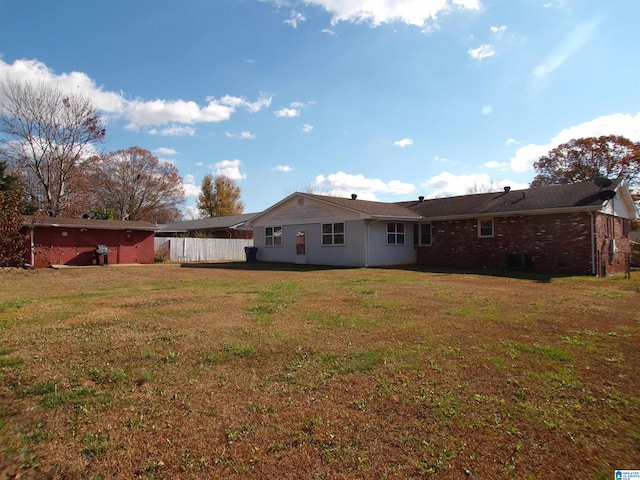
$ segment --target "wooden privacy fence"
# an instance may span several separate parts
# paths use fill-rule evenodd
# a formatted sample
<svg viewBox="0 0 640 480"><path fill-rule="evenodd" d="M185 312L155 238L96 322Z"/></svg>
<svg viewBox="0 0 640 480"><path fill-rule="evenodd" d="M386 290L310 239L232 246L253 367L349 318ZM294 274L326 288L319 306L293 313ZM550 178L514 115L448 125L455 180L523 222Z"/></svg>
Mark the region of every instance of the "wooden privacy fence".
<svg viewBox="0 0 640 480"><path fill-rule="evenodd" d="M155 252L163 249L168 250L170 261L179 262L227 261L241 261L246 260L245 247L253 247L253 240L243 239L201 238L181 238L155 237Z"/></svg>

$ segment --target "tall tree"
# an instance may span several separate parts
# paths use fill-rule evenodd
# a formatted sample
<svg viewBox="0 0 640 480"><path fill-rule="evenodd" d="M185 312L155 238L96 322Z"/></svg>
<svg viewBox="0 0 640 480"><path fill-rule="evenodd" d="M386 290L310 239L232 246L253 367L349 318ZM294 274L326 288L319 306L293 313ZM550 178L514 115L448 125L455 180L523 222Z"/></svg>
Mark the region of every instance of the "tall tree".
<svg viewBox="0 0 640 480"><path fill-rule="evenodd" d="M112 211L115 219L130 220L144 220L161 223L171 222L181 218L180 206L185 200L183 181L174 165L167 162L161 162L149 151L135 146L125 150L120 150L101 157L96 162L93 177L93 187L95 194L95 210L105 209Z"/></svg>
<svg viewBox="0 0 640 480"><path fill-rule="evenodd" d="M621 136L605 136L574 139L555 148L534 163L534 167L537 173L530 186L535 187L556 184L567 184L593 180L600 176L612 178L623 176L627 182L631 190L640 190L640 144Z"/></svg>
<svg viewBox="0 0 640 480"><path fill-rule="evenodd" d="M224 175L219 175L215 177L209 174L203 178L201 189L201 193L198 197L197 202L197 207L200 213L204 217L213 217L237 215L243 213L244 209L244 204L240 201L241 189L237 186L233 180Z"/></svg>
<svg viewBox="0 0 640 480"><path fill-rule="evenodd" d="M23 181L27 196L35 203L40 211L50 216L75 215L86 209L86 187L83 183L86 178L88 159L95 150L95 145L103 140L105 132L100 115L89 99L78 94L71 94L54 85L42 83L21 82L14 79L6 79L0 85L0 132L3 142L0 148L0 159L5 161L24 176Z"/></svg>
<svg viewBox="0 0 640 480"><path fill-rule="evenodd" d="M27 234L24 228L24 220L23 213L24 207L21 189L16 177L8 174L6 171L6 164L0 161L0 266L7 266L16 265L24 261L27 246L26 239Z"/></svg>

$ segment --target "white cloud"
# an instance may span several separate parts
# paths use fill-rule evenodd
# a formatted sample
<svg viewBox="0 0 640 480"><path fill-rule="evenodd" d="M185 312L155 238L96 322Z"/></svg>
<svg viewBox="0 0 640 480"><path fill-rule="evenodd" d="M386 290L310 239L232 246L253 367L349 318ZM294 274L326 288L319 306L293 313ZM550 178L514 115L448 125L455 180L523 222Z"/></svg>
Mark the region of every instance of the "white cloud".
<svg viewBox="0 0 640 480"><path fill-rule="evenodd" d="M147 133L151 135L170 136L195 136L195 129L191 127L183 126L173 126L162 129L158 129L154 128L150 129Z"/></svg>
<svg viewBox="0 0 640 480"><path fill-rule="evenodd" d="M512 138L508 138L510 139L507 139L506 144L509 145L517 143L517 140Z"/></svg>
<svg viewBox="0 0 640 480"><path fill-rule="evenodd" d="M277 116L275 117L284 118L291 118L296 117L300 115L300 111L296 109L292 108L283 108L273 113Z"/></svg>
<svg viewBox="0 0 640 480"><path fill-rule="evenodd" d="M314 127L310 125L306 124L302 126L302 130L304 133L308 133L312 131Z"/></svg>
<svg viewBox="0 0 640 480"><path fill-rule="evenodd" d="M507 29L508 28L504 25L500 26L491 26L490 29L493 34L498 38L501 38L504 33Z"/></svg>
<svg viewBox="0 0 640 480"><path fill-rule="evenodd" d="M330 195L334 195L339 196L354 193L358 194L361 199L376 200L376 193L384 194L401 195L407 194L413 192L415 188L414 184L405 183L395 180L390 181L386 183L379 179L372 179L366 178L361 174L353 175L341 171L327 176L322 175L318 175L312 184L312 187L320 189Z"/></svg>
<svg viewBox="0 0 640 480"><path fill-rule="evenodd" d="M493 110L493 107L490 105L485 105L482 109L482 114L486 116L491 114Z"/></svg>
<svg viewBox="0 0 640 480"><path fill-rule="evenodd" d="M499 180L492 179L486 174L479 174L457 175L448 172L444 172L422 183L420 186L426 189L425 196L428 198L436 198L460 195L465 195L470 191L479 190L481 191L490 186L492 190L498 191L504 186L510 186L514 189L528 188L528 183L516 182L507 179Z"/></svg>
<svg viewBox="0 0 640 480"><path fill-rule="evenodd" d="M533 74L536 77L544 77L551 73L561 66L574 54L583 46L588 42L595 32L600 23L600 19L595 19L590 21L582 23L572 30L565 38L543 62L534 69Z"/></svg>
<svg viewBox="0 0 640 480"><path fill-rule="evenodd" d="M170 124L180 124L176 127L169 127L162 130L152 129L149 133L157 135L194 135L193 129L180 130L186 125L226 121L239 108L243 108L254 114L262 109L270 107L272 97L262 93L256 101L252 102L240 97L226 95L219 99L213 97L207 98L204 106L193 101L156 99L152 100L135 99L129 100L121 93L105 91L84 73L76 72L56 74L42 62L35 60L16 60L11 65L0 60L0 80L9 77L22 81L40 82L59 86L64 90L85 96L91 99L97 109L106 114L106 119L120 118L128 122L127 128L134 129L147 126L158 126Z"/></svg>
<svg viewBox="0 0 640 480"><path fill-rule="evenodd" d="M274 170L272 171L285 172L289 172L293 171L293 168L287 165L279 165L271 170Z"/></svg>
<svg viewBox="0 0 640 480"><path fill-rule="evenodd" d="M336 35L336 32L330 29L324 29L323 28L322 33L325 33L329 35L334 36Z"/></svg>
<svg viewBox="0 0 640 480"><path fill-rule="evenodd" d="M483 44L477 48L467 50L470 57L479 61L482 61L483 59L491 57L495 55L495 52L492 45L488 44Z"/></svg>
<svg viewBox="0 0 640 480"><path fill-rule="evenodd" d="M238 158L233 160L224 160L213 165L211 167L215 172L216 175L224 175L233 180L241 180L246 178L246 174L240 171L242 163Z"/></svg>
<svg viewBox="0 0 640 480"><path fill-rule="evenodd" d="M409 146L413 144L413 140L409 138L405 138L394 142L394 145L403 148L407 146Z"/></svg>
<svg viewBox="0 0 640 480"><path fill-rule="evenodd" d="M185 192L185 197L197 197L201 192L201 188L196 185L194 176L188 173L183 179L183 184Z"/></svg>
<svg viewBox="0 0 640 480"><path fill-rule="evenodd" d="M484 164L485 167L493 169L498 169L503 171L507 171L509 169L510 165L510 164L505 162L489 161Z"/></svg>
<svg viewBox="0 0 640 480"><path fill-rule="evenodd" d="M332 24L344 21L359 23L368 23L374 27L384 23L399 22L422 27L427 20L434 20L441 14L447 13L455 7L473 10L480 10L480 0L387 0L383 1L375 0L351 0L347 1L327 0L306 0L305 3L320 6L332 15Z"/></svg>
<svg viewBox="0 0 640 480"><path fill-rule="evenodd" d="M600 117L584 123L564 129L554 137L546 144L542 145L530 144L519 148L510 160L511 168L517 172L532 171L534 162L554 148L573 139L588 137L596 137L606 135L620 135L636 142L640 141L640 113L635 115L619 113Z"/></svg>
<svg viewBox="0 0 640 480"><path fill-rule="evenodd" d="M287 24L293 27L294 29L297 28L299 21L300 23L306 21L306 17L301 13L294 10L291 10L289 19L285 20L284 21L283 23Z"/></svg>
<svg viewBox="0 0 640 480"><path fill-rule="evenodd" d="M254 134L248 131L242 131L242 132L238 134L234 134L227 132L226 131L226 136L229 138L243 140L251 140L256 138Z"/></svg>
<svg viewBox="0 0 640 480"><path fill-rule="evenodd" d="M438 162L445 163L449 162L449 159L442 157L436 156L435 155L434 160Z"/></svg>
<svg viewBox="0 0 640 480"><path fill-rule="evenodd" d="M174 149L159 147L160 148L156 148L153 152L158 155L176 155L178 152Z"/></svg>

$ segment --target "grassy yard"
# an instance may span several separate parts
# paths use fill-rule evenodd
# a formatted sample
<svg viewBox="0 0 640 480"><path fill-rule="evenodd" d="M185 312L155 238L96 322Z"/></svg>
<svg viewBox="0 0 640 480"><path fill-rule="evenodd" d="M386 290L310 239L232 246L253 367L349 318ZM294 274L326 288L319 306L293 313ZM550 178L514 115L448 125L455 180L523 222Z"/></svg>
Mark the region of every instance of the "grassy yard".
<svg viewBox="0 0 640 480"><path fill-rule="evenodd" d="M555 478L612 479L614 469L640 469L640 274L629 280L578 277L506 276L393 269L334 269L240 264L188 268L170 265L0 272L0 478L77 479L124 478L334 479L479 478L551 479Z"/></svg>

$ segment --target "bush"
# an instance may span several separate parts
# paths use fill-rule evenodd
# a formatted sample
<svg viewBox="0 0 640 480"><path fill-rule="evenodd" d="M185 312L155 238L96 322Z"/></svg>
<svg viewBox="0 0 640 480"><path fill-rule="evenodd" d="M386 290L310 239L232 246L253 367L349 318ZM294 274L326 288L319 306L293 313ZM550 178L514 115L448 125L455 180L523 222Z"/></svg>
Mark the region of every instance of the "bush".
<svg viewBox="0 0 640 480"><path fill-rule="evenodd" d="M170 252L168 247L164 246L156 249L155 248L154 257L154 262L157 263L165 263L170 261Z"/></svg>

